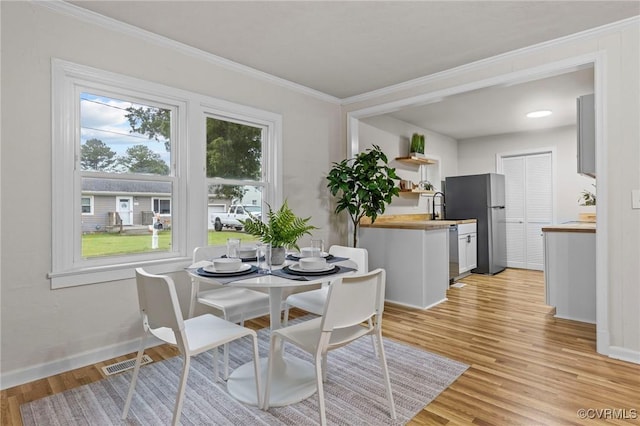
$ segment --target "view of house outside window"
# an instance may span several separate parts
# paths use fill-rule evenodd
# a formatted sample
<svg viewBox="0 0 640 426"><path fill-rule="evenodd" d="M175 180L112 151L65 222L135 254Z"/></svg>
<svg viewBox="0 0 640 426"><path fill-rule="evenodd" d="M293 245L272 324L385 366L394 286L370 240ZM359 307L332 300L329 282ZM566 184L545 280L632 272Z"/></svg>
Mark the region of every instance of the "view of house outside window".
<svg viewBox="0 0 640 426"><path fill-rule="evenodd" d="M210 245L221 245L230 236L240 237L243 242L250 243L256 242L256 238L248 234L244 234L240 220L245 220L249 214L261 218L265 180L263 176L263 140L264 128L246 123L237 122L219 117L206 117L206 170L208 193L208 220L209 236L208 240Z"/></svg>
<svg viewBox="0 0 640 426"><path fill-rule="evenodd" d="M52 58L52 224L52 266L49 275L52 289L112 281L132 276L133 267L149 265L164 272L181 270L195 248L204 244L221 245L232 235L244 241L256 239L244 232L239 222L228 226L216 226L231 209L258 216L269 203L279 203L282 197L281 172L282 117L277 114L188 91Z"/></svg>
<svg viewBox="0 0 640 426"><path fill-rule="evenodd" d="M85 92L80 94L80 161L82 189L81 199L82 256L86 258L129 254L169 249L171 245L171 204L172 192L171 167L171 110L122 99ZM152 238L154 231L157 235L157 249ZM159 220L163 226L154 226ZM93 214L87 217L88 210Z"/></svg>

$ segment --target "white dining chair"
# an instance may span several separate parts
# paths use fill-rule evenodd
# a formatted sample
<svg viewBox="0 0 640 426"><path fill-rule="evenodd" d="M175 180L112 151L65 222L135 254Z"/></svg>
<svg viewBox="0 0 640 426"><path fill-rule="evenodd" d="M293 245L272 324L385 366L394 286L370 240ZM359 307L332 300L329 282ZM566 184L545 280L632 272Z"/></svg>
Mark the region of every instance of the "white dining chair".
<svg viewBox="0 0 640 426"><path fill-rule="evenodd" d="M189 311L189 317L193 316L197 303L213 308L221 313L222 317L226 320L243 325L245 320L260 317L269 314L269 295L263 292L246 288L220 285L200 292L200 280L192 276L192 287ZM193 263L220 257L227 252L224 246L207 246L194 248ZM229 344L224 344L224 380L228 380L229 370Z"/></svg>
<svg viewBox="0 0 640 426"><path fill-rule="evenodd" d="M325 401L323 383L327 377L327 352L342 347L364 336L371 335L375 338L379 359L383 375L391 419L396 419L395 407L381 333L386 274L385 270L380 268L362 275L345 276L334 281L328 288L328 293L322 316L314 319L272 331L270 342L270 352L264 400L264 409L269 409L269 398L275 355L281 346L282 340L295 345L312 355L314 359L318 394L320 421L322 425L326 425Z"/></svg>
<svg viewBox="0 0 640 426"><path fill-rule="evenodd" d="M231 341L245 337L251 337L253 341L253 353L255 370L257 401L261 401L260 385L259 356L256 332L210 314L205 314L184 320L182 314L173 280L169 276L149 274L141 268L136 268L136 279L138 296L144 330L136 360L131 383L122 416L125 421L130 408L147 339L152 336L177 347L183 357L183 368L173 414L172 425L178 425L180 419L189 370L191 357L215 348L214 353L214 374L217 380L218 375L217 360L218 347Z"/></svg>
<svg viewBox="0 0 640 426"><path fill-rule="evenodd" d="M288 320L290 307L295 307L317 315L322 315L328 292L329 282L322 284L321 288L292 294L286 298L283 319L284 326L288 325ZM329 249L328 253L336 257L342 257L347 258L352 261L357 265L357 273L359 274L368 272L368 253L366 249L350 247L338 245L332 245Z"/></svg>

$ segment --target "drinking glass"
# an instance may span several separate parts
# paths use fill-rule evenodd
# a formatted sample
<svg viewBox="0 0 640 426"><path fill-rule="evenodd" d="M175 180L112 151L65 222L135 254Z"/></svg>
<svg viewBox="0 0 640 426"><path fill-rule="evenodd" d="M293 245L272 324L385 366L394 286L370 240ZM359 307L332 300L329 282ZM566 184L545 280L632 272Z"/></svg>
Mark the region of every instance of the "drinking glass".
<svg viewBox="0 0 640 426"><path fill-rule="evenodd" d="M227 257L230 258L237 258L238 256L238 250L240 246L241 242L241 240L237 238L228 238L227 241Z"/></svg>
<svg viewBox="0 0 640 426"><path fill-rule="evenodd" d="M316 257L321 257L323 252L324 252L324 243L322 239L316 239L311 239L311 246L313 255L311 256Z"/></svg>
<svg viewBox="0 0 640 426"><path fill-rule="evenodd" d="M271 274L272 270L271 260L272 248L271 243L257 243L257 257L258 273L267 274Z"/></svg>

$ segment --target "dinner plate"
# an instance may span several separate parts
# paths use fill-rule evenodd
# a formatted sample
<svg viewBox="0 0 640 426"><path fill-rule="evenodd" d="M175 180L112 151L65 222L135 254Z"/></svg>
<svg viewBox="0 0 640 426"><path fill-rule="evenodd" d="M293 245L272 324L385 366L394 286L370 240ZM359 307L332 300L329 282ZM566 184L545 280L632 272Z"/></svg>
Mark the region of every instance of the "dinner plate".
<svg viewBox="0 0 640 426"><path fill-rule="evenodd" d="M252 256L254 257L240 257L241 261L244 262L256 262L257 260L257 256ZM225 258L228 256L224 255L221 257ZM264 256L263 257L262 255L261 260L264 260Z"/></svg>
<svg viewBox="0 0 640 426"><path fill-rule="evenodd" d="M310 276L319 275L327 275L332 274L339 271L340 267L337 265L329 265L325 268L321 270L308 270L299 268L299 264L293 264L295 265L286 266L282 269L287 273L294 275Z"/></svg>
<svg viewBox="0 0 640 426"><path fill-rule="evenodd" d="M210 272L201 267L196 270L197 274L206 277L229 277L240 276L250 274L258 270L257 266L251 265L244 265L240 270L231 272ZM211 268L207 267L206 268L211 270Z"/></svg>
<svg viewBox="0 0 640 426"><path fill-rule="evenodd" d="M301 263L297 263L289 266L289 269L293 270L297 272L325 272L334 269L335 265L331 265L325 264L326 265L320 268L304 268L299 264Z"/></svg>
<svg viewBox="0 0 640 426"><path fill-rule="evenodd" d="M239 269L231 271L227 270L217 270L214 265L209 265L202 268L205 272L212 273L230 273L243 272L249 270L252 266L247 264L242 264Z"/></svg>
<svg viewBox="0 0 640 426"><path fill-rule="evenodd" d="M286 257L290 260L300 260L301 258L300 253L291 253L293 254L290 254ZM324 257L327 261L333 259L334 257L333 255L326 252L322 252L321 257Z"/></svg>

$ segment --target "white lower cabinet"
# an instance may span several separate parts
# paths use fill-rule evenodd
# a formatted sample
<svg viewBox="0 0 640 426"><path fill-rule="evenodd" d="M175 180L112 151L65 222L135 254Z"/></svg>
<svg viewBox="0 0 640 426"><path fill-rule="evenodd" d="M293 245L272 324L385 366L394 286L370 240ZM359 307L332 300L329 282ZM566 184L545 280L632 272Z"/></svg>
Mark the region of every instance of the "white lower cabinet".
<svg viewBox="0 0 640 426"><path fill-rule="evenodd" d="M468 272L477 267L477 227L476 223L465 223L456 225L457 232L450 232L450 239L456 238L456 241L450 241L450 278L454 279L464 275L468 275Z"/></svg>
<svg viewBox="0 0 640 426"><path fill-rule="evenodd" d="M545 296L547 305L556 307L555 317L591 323L596 323L596 254L595 233L559 232L544 232L544 260Z"/></svg>
<svg viewBox="0 0 640 426"><path fill-rule="evenodd" d="M458 247L460 263L459 266L459 272L462 273L469 271L477 267L477 232L472 232L463 235L459 235L458 239L459 241Z"/></svg>
<svg viewBox="0 0 640 426"><path fill-rule="evenodd" d="M448 241L448 228L429 230L362 227L359 234L359 246L368 250L369 262L369 269L384 268L386 272L385 301L422 309L427 309L446 300L446 295L449 285L449 272L447 267L449 260L447 247Z"/></svg>

